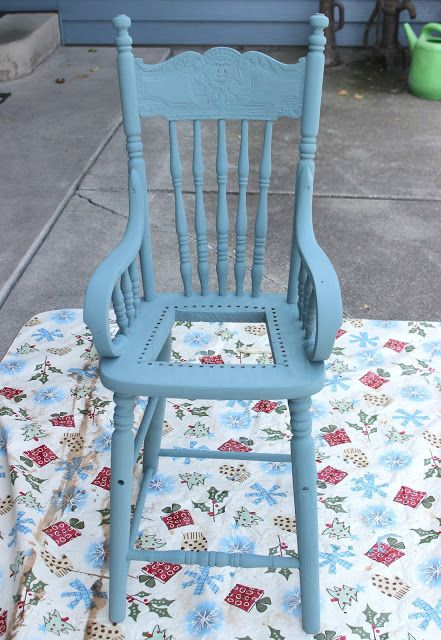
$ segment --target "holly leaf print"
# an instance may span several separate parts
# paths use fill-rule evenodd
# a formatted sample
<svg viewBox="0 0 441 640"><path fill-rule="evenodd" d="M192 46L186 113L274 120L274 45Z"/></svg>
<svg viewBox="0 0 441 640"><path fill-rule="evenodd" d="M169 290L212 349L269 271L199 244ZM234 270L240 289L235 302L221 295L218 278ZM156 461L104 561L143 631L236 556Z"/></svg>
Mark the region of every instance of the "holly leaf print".
<svg viewBox="0 0 441 640"><path fill-rule="evenodd" d="M293 572L292 570L287 567L283 568L281 568L279 572L281 576L282 575L288 582L290 576Z"/></svg>
<svg viewBox="0 0 441 640"><path fill-rule="evenodd" d="M425 530L418 528L420 529L411 529L411 530L416 532L421 538L419 542L419 544L429 543L433 540L438 539L438 538L440 534L438 531L432 530Z"/></svg>
<svg viewBox="0 0 441 640"><path fill-rule="evenodd" d="M270 640L285 640L285 636L282 635L280 631L281 630L278 630L269 626L270 634Z"/></svg>
<svg viewBox="0 0 441 640"><path fill-rule="evenodd" d="M383 612L379 614L378 615L374 623L376 627L382 628L389 620L391 613L387 613Z"/></svg>
<svg viewBox="0 0 441 640"><path fill-rule="evenodd" d="M264 612L268 607L271 603L271 599L269 597L265 597L260 599L256 602L256 610L260 613Z"/></svg>
<svg viewBox="0 0 441 640"><path fill-rule="evenodd" d="M175 600L168 600L164 598L159 599L152 599L147 605L150 611L157 614L160 617L171 617L168 611L167 607L171 605Z"/></svg>
<svg viewBox="0 0 441 640"><path fill-rule="evenodd" d="M30 590L31 589L31 585L34 580L36 580L36 577L32 571L33 570L30 570L24 573L25 579L24 583L26 587Z"/></svg>
<svg viewBox="0 0 441 640"><path fill-rule="evenodd" d="M97 510L101 515L102 521L98 524L103 525L109 525L110 523L110 510L109 508L105 508L103 509Z"/></svg>
<svg viewBox="0 0 441 640"><path fill-rule="evenodd" d="M47 586L47 584L40 580L36 581L35 581L32 586L32 590L34 593L38 593L44 591L45 586Z"/></svg>
<svg viewBox="0 0 441 640"><path fill-rule="evenodd" d="M209 507L203 502L198 503L193 501L192 500L193 505L196 509L200 509L203 512L208 512L210 511L210 507Z"/></svg>
<svg viewBox="0 0 441 640"><path fill-rule="evenodd" d="M216 494L217 496L218 490L213 486L208 489L208 495L209 499L214 500L216 499Z"/></svg>
<svg viewBox="0 0 441 640"><path fill-rule="evenodd" d="M402 375L412 375L416 373L417 371L417 369L412 365L407 365L403 363L398 363L400 368L402 369Z"/></svg>
<svg viewBox="0 0 441 640"><path fill-rule="evenodd" d="M46 479L37 478L37 477L30 474L25 474L25 479L32 488L41 494L41 490L40 486L42 483L46 481Z"/></svg>
<svg viewBox="0 0 441 640"><path fill-rule="evenodd" d="M129 617L133 619L136 623L138 617L140 614L140 607L138 603L134 601L130 605L128 609L129 609Z"/></svg>
<svg viewBox="0 0 441 640"><path fill-rule="evenodd" d="M371 640L371 636L369 632L367 632L362 628L364 627L356 627L351 625L347 625L351 630L353 634L357 635L363 640Z"/></svg>
<svg viewBox="0 0 441 640"><path fill-rule="evenodd" d="M154 577L150 575L140 575L138 579L141 584L145 584L147 587L151 588L155 587L156 583L156 581Z"/></svg>
<svg viewBox="0 0 441 640"><path fill-rule="evenodd" d="M346 510L343 508L342 503L347 497L334 496L336 497L328 497L323 500L323 505L327 508L334 511L336 513L346 513Z"/></svg>
<svg viewBox="0 0 441 640"><path fill-rule="evenodd" d="M12 409L5 407L1 407L0 410L0 416L4 416L5 415L9 416L14 415L14 411Z"/></svg>
<svg viewBox="0 0 441 640"><path fill-rule="evenodd" d="M376 624L375 623L375 617L377 614L368 604L363 612L366 618L366 622L372 625Z"/></svg>
<svg viewBox="0 0 441 640"><path fill-rule="evenodd" d="M435 498L432 496L427 496L421 503L424 508L429 509L430 509L432 505L435 501Z"/></svg>
<svg viewBox="0 0 441 640"><path fill-rule="evenodd" d="M267 436L266 440L271 441L281 440L285 438L285 433L279 430L277 430L267 427L269 428L262 429L267 435Z"/></svg>
<svg viewBox="0 0 441 640"><path fill-rule="evenodd" d="M208 406L202 406L200 407L195 407L191 410L191 414L198 417L208 416L208 410L212 407Z"/></svg>

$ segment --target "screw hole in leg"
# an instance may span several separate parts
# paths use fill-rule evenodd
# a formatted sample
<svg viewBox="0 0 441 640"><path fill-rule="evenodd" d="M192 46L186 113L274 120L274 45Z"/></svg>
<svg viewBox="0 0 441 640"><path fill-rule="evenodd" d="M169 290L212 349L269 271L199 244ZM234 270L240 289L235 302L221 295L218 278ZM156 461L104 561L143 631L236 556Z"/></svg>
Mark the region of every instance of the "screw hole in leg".
<svg viewBox="0 0 441 640"><path fill-rule="evenodd" d="M121 486L125 485L124 484L124 481L122 480L118 480L118 484Z"/></svg>

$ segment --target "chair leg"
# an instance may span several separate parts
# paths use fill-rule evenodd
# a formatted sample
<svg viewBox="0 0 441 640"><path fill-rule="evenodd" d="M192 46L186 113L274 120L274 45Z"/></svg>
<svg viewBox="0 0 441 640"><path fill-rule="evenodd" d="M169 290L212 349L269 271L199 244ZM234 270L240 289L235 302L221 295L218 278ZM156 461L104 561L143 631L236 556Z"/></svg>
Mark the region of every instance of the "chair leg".
<svg viewBox="0 0 441 640"><path fill-rule="evenodd" d="M318 633L320 628L319 569L318 531L317 510L317 477L314 442L311 432L311 398L288 401L291 419L291 428L293 435L291 442L291 451L297 534L302 608L302 625L305 632L311 634Z"/></svg>
<svg viewBox="0 0 441 640"><path fill-rule="evenodd" d="M129 540L131 516L131 503L134 457L134 441L132 431L134 412L135 398L114 393L115 406L114 413L114 432L112 436L111 455L110 521L110 573L109 600L109 615L111 622L116 623L123 621L126 614L126 601L127 579L129 564L127 553L129 549Z"/></svg>
<svg viewBox="0 0 441 640"><path fill-rule="evenodd" d="M159 398L146 435L144 440L143 469L152 468L155 474L158 466L159 457L158 453L160 448L163 428L166 398ZM171 334L164 345L158 357L159 361L169 361L171 352Z"/></svg>

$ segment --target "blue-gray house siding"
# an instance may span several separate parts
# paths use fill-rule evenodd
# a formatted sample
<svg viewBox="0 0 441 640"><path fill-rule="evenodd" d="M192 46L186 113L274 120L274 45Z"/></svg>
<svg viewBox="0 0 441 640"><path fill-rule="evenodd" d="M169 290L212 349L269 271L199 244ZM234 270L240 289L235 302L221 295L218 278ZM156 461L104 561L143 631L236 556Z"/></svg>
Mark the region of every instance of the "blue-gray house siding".
<svg viewBox="0 0 441 640"><path fill-rule="evenodd" d="M270 45L305 44L309 32L308 17L318 9L319 0L0 0L0 11L58 11L63 43L68 45L77 44L112 44L115 38L110 19L118 13L126 13L133 19L132 34L137 44L231 44ZM345 0L346 26L336 35L339 46L358 46L362 44L364 26L374 5L374 0ZM441 0L414 0L418 16L414 23L417 33L425 22L436 21L441 22ZM407 13L402 13L404 20L408 18Z"/></svg>

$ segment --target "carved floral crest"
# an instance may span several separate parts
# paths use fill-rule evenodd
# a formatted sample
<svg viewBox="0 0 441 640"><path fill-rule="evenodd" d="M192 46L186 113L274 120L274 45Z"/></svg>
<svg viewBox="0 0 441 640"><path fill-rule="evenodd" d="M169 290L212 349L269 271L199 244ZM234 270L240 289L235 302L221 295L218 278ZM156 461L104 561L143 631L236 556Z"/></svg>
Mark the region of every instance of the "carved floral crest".
<svg viewBox="0 0 441 640"><path fill-rule="evenodd" d="M301 115L305 69L305 58L300 59L297 64L286 65L260 52L249 51L243 54L227 47L215 47L202 54L188 51L157 65L145 65L141 59L135 59L139 108L141 116L161 115L168 119L218 118L233 119L275 119L282 115L297 117Z"/></svg>

